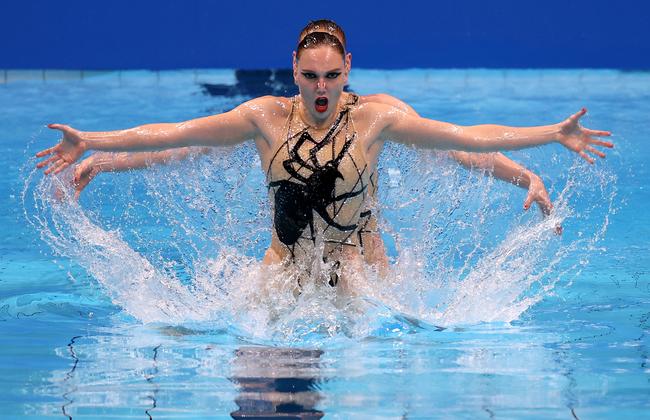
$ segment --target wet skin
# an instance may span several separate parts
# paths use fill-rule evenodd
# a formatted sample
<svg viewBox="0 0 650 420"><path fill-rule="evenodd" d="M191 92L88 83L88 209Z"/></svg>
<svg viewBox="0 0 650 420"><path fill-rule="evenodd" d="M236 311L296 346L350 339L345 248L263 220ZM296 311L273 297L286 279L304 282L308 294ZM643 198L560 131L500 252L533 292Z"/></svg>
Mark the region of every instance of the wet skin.
<svg viewBox="0 0 650 420"><path fill-rule="evenodd" d="M40 157L51 156L39 163L38 167L48 167L46 173L60 172L80 158L86 150L127 151L156 150L187 146L222 146L240 143L253 137L264 169L269 167L274 154L287 138L286 123L292 108L291 98L269 97L253 99L229 112L175 124L150 124L127 130L108 132L82 132L61 124L53 124L49 127L60 131L65 135L60 143L37 154ZM368 173L375 172L378 155L386 138L419 147L484 152L532 147L557 142L580 155L591 163L593 159L587 153L601 157L605 155L592 146L612 147L611 143L595 139L594 136L607 136L610 132L586 129L578 123L587 110L582 110L558 124L535 127L509 127L490 125L465 127L411 116L393 106L377 103L361 103L350 110L357 136L355 154L368 165ZM295 79L300 91L297 101L298 113L302 122L310 127L315 139L322 137L334 121L349 97L342 89L347 82L349 68L343 56L331 47L321 46L306 50L294 64ZM271 245L265 257L265 262L279 262L287 257L286 247L274 232ZM352 268L362 259L358 247L344 247L337 259ZM338 168L342 178L349 179L351 174L344 168Z"/></svg>

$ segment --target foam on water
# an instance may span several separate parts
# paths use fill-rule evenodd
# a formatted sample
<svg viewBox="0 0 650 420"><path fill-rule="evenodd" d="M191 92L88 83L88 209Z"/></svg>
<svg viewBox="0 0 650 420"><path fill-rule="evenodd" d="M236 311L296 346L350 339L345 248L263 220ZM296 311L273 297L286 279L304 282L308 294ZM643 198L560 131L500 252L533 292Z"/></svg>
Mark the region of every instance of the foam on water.
<svg viewBox="0 0 650 420"><path fill-rule="evenodd" d="M549 182L556 209L550 217L520 210L524 195L513 192L516 188L497 181L479 172L463 170L443 156L388 144L380 163L380 223L392 262L389 275L381 278L372 266L355 273L356 296L341 296L335 289L315 281L305 286L300 295L294 293L299 273L259 263L270 238L271 223L263 177L254 149L248 145L230 149L217 149L211 155L141 172L100 175L83 194L80 204L71 199L70 171L48 178L33 170L26 177L23 198L25 216L55 252L89 273L118 307L142 322L232 329L257 339L305 342L333 336L361 337L407 333L426 324L450 326L488 322L510 322L552 292L558 282L570 282L598 249L597 245L607 229L608 215L615 211L616 177L605 167L589 167L576 159L566 171L568 156L551 158L550 171L561 175ZM562 237L553 234L558 223L567 226Z"/></svg>

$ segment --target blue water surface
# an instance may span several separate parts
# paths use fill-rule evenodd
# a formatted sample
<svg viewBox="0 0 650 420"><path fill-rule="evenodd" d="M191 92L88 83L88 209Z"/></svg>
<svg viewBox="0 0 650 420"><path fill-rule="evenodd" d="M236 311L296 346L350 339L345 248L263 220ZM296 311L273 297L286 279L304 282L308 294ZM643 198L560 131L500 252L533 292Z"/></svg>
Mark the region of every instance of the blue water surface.
<svg viewBox="0 0 650 420"><path fill-rule="evenodd" d="M292 302L287 295L257 295L257 264L271 236L262 175L252 147L246 145L179 163L138 172L99 175L84 192L78 205L69 199L69 171L50 179L33 170L35 152L58 140L43 124L62 121L84 130L108 130L155 122L181 121L230 109L247 98L251 91L230 88L227 95L209 96L200 83L228 86L237 84L233 71L113 72L74 78L14 80L0 86L0 138L7 175L1 180L3 238L0 262L0 400L3 418L225 418L288 413L299 418L644 418L650 411L649 321L650 315L650 222L646 209L650 201L646 138L650 133L650 74L614 71L429 70L387 71L354 70L350 88L362 94L387 92L408 102L424 116L465 125L488 123L520 126L556 123L586 105L589 110L584 126L611 130L616 147L592 167L557 145L507 154L541 175L557 208L549 220L522 208L526 191L461 168L442 156L389 144L381 158L382 227L394 270L391 282L346 303L325 294ZM563 223L563 236L553 235L554 223Z"/></svg>

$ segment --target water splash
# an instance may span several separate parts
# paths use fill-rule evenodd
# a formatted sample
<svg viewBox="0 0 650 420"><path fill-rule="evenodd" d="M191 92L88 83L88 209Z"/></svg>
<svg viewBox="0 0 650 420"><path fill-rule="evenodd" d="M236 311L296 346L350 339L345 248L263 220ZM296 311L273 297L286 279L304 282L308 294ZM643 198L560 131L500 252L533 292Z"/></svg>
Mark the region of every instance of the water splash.
<svg viewBox="0 0 650 420"><path fill-rule="evenodd" d="M444 156L388 144L380 164L380 223L392 262L389 275L383 278L370 266L356 273L357 296L343 298L331 287L314 283L296 294L298 273L259 264L270 237L270 221L263 175L253 147L247 145L231 149L219 149L210 155L137 173L103 174L84 192L80 204L71 199L70 171L48 178L33 171L26 175L22 197L25 216L55 253L84 268L102 287L115 304L140 321L231 329L242 335L267 340L307 342L333 336L361 337L409 333L427 324L446 326L517 320L523 312L551 293L558 282L568 283L599 249L598 243L607 230L609 215L616 210L616 177L609 169L588 167L576 161L567 172L555 155L545 173L562 174L550 184L556 207L550 218L520 211L523 196L512 187L476 171L468 172L452 163ZM562 238L553 234L556 224L568 226Z"/></svg>

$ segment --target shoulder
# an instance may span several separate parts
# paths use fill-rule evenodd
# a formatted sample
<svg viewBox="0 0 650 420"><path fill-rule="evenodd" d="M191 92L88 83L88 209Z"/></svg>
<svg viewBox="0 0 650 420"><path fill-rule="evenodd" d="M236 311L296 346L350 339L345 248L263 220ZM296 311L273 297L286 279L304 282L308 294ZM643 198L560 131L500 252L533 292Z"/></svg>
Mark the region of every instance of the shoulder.
<svg viewBox="0 0 650 420"><path fill-rule="evenodd" d="M388 94L382 93L367 95L360 97L360 103L378 103L388 105L397 108L402 111L409 113L415 113L412 107L403 101L395 97Z"/></svg>
<svg viewBox="0 0 650 420"><path fill-rule="evenodd" d="M364 95L359 97L360 99L360 103L381 103L390 104L394 101L399 101L394 97L384 93L375 93L377 94Z"/></svg>
<svg viewBox="0 0 650 420"><path fill-rule="evenodd" d="M354 114L355 119L376 122L383 120L390 122L395 118L406 114L403 110L389 104L373 101L360 101L359 105L356 108Z"/></svg>
<svg viewBox="0 0 650 420"><path fill-rule="evenodd" d="M292 98L272 96L268 95L252 99L239 105L235 110L240 113L249 118L254 119L262 118L266 120L276 118L286 118L290 114L292 106Z"/></svg>
<svg viewBox="0 0 650 420"><path fill-rule="evenodd" d="M368 150L378 141L386 141L385 132L405 118L410 116L406 113L393 106L381 103L373 102L366 102L357 106L352 115L356 127L359 133L362 133L363 142Z"/></svg>

